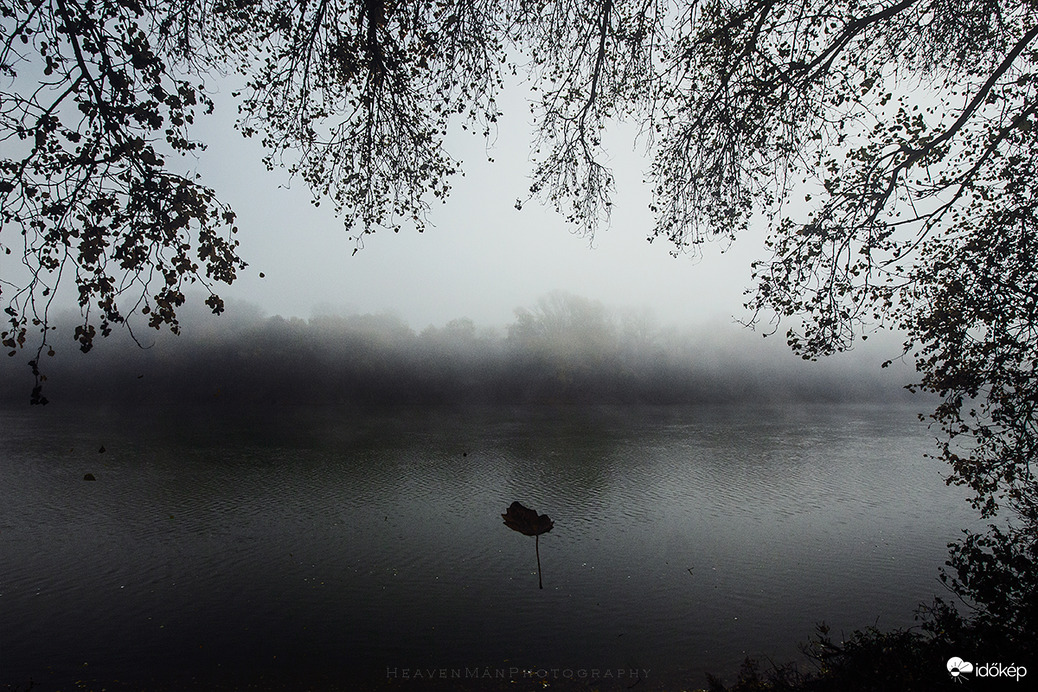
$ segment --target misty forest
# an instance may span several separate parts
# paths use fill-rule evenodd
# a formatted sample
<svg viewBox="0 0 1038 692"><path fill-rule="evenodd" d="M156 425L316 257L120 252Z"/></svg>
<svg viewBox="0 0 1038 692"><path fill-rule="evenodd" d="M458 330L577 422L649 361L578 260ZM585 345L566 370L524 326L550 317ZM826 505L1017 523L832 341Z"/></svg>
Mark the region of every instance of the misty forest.
<svg viewBox="0 0 1038 692"><path fill-rule="evenodd" d="M873 358L811 365L789 355L782 344L769 344L753 334L739 334L739 325L715 325L711 331L682 329L660 323L648 310L614 310L594 300L556 291L515 310L515 320L502 328L479 326L467 317L417 331L393 314L317 314L307 319L263 316L257 306L235 305L220 319L201 312L181 316L181 334L144 343L114 336L82 359L73 344L48 364L48 393L58 401L122 405L154 402L194 404L233 402L237 405L338 404L713 404L848 401L885 403L911 400L902 388L908 375L903 361L881 371L883 356L901 355L896 341L871 349ZM25 372L6 363L4 395L12 406L26 401Z"/></svg>
<svg viewBox="0 0 1038 692"><path fill-rule="evenodd" d="M0 688L12 690L534 690L917 690L1025 688L1038 671L1038 261L1038 2L1016 0L0 0L0 343L0 463L5 486L0 528ZM742 299L727 320L672 324L653 308L712 303L713 292L669 293L647 306L538 285L538 266L522 265L528 303L507 305L510 321L484 324L475 315L410 323L393 311L333 307L371 296L321 296L313 285L326 256L348 275L378 242L405 246L421 262L477 208L460 191L488 198L488 179L464 180L474 150L482 170L527 176L470 252L503 278L518 260L496 242L544 223L541 209L593 248L604 235L633 234L692 273L708 271L730 249L751 247ZM268 244L285 258L306 246L303 210L288 207L293 184L342 231L291 285L318 306L309 315L277 314L240 293L255 248ZM627 168L641 172L643 216L625 213ZM244 197L223 189L217 161L229 162ZM408 265L384 262L377 274L403 283ZM631 252L630 267L652 284L655 266ZM261 199L264 176L279 176L278 200ZM469 291L492 299L505 291L486 281ZM742 278L715 273L716 296ZM514 157L508 141L522 130L526 155ZM233 138L208 124L232 118Z"/></svg>

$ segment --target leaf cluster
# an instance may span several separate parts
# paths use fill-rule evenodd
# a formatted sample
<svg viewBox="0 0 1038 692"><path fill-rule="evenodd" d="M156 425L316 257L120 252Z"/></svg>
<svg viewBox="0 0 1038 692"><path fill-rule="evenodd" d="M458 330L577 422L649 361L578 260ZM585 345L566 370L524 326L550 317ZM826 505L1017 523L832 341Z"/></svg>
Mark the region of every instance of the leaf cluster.
<svg viewBox="0 0 1038 692"><path fill-rule="evenodd" d="M19 258L22 272L0 282L7 321L0 338L12 356L26 343L29 332L38 330L36 355L30 363L36 379L33 402L44 403L39 358L50 350L48 314L60 283L71 279L84 320L73 335L86 352L98 334L104 336L136 312L146 316L149 327L177 329L176 309L183 304L185 284L229 283L245 265L237 255L233 212L196 178L173 170L166 159L189 154L202 146L188 137L197 112L211 112L213 104L195 76L178 74L173 54L188 55L195 39L185 33L190 25L184 18L195 5L172 8L163 3L128 0L14 0L0 5L0 74L6 82L0 93L0 139L4 147L0 165L0 254ZM211 290L206 302L216 314L223 310L222 300Z"/></svg>

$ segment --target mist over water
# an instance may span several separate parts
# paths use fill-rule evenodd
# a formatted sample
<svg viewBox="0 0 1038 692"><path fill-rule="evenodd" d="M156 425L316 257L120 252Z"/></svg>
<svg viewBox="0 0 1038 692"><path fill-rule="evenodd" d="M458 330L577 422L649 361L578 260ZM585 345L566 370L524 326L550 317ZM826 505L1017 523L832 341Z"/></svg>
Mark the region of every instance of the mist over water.
<svg viewBox="0 0 1038 692"><path fill-rule="evenodd" d="M590 299L556 291L528 307L516 308L514 321L506 325L481 325L464 316L443 324L414 327L391 313L370 314L325 312L306 319L263 316L258 307L233 303L225 316L215 317L191 307L185 308L178 336L137 325L132 333L118 327L111 337L96 340L92 352L80 354L71 338L74 321L61 320L49 339L57 355L40 359L46 378L44 393L52 401L143 404L164 402L281 405L292 403L407 404L494 403L660 404L849 401L894 402L908 399L903 387L913 375L902 362L885 369L880 364L901 355L896 337L881 335L850 352L809 364L791 354L780 331L764 339L761 333L733 323L713 322L690 327L662 324L647 310L616 310ZM0 363L3 399L11 403L26 400L32 383L26 362L33 354L22 351Z"/></svg>
<svg viewBox="0 0 1038 692"><path fill-rule="evenodd" d="M554 293L516 311L508 325L482 325L465 317L419 328L390 313L319 312L307 319L266 316L255 306L234 303L220 319L186 308L179 336L149 330L117 331L84 355L71 340L73 320L57 321L53 357L44 357L46 407L29 407L28 353L3 360L0 459L8 496L0 536L5 562L0 656L10 680L125 682L164 689L230 688L244 680L261 688L294 690L294 681L343 690L351 679L386 683L384 670L416 666L546 666L652 669L651 690L701 682L704 672L731 674L747 654L788 659L821 619L848 630L872 624L909 625L913 608L933 593L946 545L968 519L967 507L926 454L933 440L915 413L930 408L904 391L913 374L901 363L879 367L901 353L897 338L873 338L853 352L812 364L792 356L782 338L718 322L691 327L662 324L647 311L619 310L572 294ZM539 541L545 588L537 589L533 543L502 526L500 515L515 499L551 516L557 526Z"/></svg>

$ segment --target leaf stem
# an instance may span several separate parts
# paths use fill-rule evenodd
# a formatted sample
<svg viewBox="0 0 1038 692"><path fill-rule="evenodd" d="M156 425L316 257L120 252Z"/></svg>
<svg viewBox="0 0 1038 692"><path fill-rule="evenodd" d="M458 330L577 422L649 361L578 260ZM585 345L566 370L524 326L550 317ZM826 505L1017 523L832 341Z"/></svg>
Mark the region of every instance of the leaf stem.
<svg viewBox="0 0 1038 692"><path fill-rule="evenodd" d="M539 588L543 590L543 585L541 575L541 569L539 557L539 534L535 536L535 551L537 559L538 572Z"/></svg>

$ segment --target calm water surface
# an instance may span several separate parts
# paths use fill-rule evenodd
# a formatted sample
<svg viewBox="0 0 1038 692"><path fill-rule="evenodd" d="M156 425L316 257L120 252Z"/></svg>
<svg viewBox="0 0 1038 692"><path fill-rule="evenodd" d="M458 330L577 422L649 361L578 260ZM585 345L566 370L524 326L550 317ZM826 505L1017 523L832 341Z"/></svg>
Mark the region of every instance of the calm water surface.
<svg viewBox="0 0 1038 692"><path fill-rule="evenodd" d="M821 620L840 630L911 625L914 607L942 589L935 578L949 542L973 519L960 491L943 485L941 464L924 458L933 438L911 409L849 406L794 408L508 408L272 411L228 416L210 408L196 412L26 409L0 411L0 471L4 486L0 523L0 682L52 689L80 679L189 687L215 681L313 680L349 688L348 681L379 680L419 667L644 670L655 685L681 680L702 686L704 670L731 675L747 654L788 661ZM534 540L505 528L499 515L516 499L554 518L556 528L539 540L544 589L538 590ZM403 690L421 686L397 679Z"/></svg>

